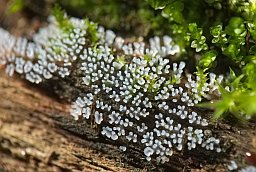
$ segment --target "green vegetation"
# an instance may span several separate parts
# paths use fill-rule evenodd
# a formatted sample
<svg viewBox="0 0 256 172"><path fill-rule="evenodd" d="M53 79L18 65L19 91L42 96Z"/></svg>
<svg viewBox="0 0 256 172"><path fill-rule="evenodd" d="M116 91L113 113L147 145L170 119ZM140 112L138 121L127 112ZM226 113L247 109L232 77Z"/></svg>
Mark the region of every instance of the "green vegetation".
<svg viewBox="0 0 256 172"><path fill-rule="evenodd" d="M129 0L76 0L72 1L66 0L57 0L57 4L58 3L70 14L74 16L81 17L87 17L91 20L103 25L107 28L113 29L121 33L125 33L127 35L143 36L147 36L150 34L156 34L161 35L169 30L169 26L164 24L168 21L162 17L160 13L154 11L145 1Z"/></svg>
<svg viewBox="0 0 256 172"><path fill-rule="evenodd" d="M63 9L61 9L61 7L57 5L56 4L52 11L52 13L56 20L60 28L67 32L68 32L73 29L73 27L69 20L69 17L68 17Z"/></svg>
<svg viewBox="0 0 256 172"><path fill-rule="evenodd" d="M24 2L24 0L13 0L12 2L11 0L9 7L7 11L7 14L10 14L15 13L23 9L25 5Z"/></svg>
<svg viewBox="0 0 256 172"><path fill-rule="evenodd" d="M229 112L239 119L250 119L256 112L256 63L255 59L256 51L255 45L256 37L256 1L252 0L230 0L226 1L222 0L202 0L198 1L178 0L146 0L155 10L160 10L163 17L168 19L170 23L170 30L173 30L174 38L178 39L177 43L184 49L184 53L188 55L190 60L196 54L201 56L196 65L197 70L196 74L201 78L201 85L207 81L207 75L209 71L216 73L221 73L226 74L230 68L230 79L226 79L225 85L226 89L220 86L220 90L222 94L221 100L207 105L215 108L215 118L223 117Z"/></svg>

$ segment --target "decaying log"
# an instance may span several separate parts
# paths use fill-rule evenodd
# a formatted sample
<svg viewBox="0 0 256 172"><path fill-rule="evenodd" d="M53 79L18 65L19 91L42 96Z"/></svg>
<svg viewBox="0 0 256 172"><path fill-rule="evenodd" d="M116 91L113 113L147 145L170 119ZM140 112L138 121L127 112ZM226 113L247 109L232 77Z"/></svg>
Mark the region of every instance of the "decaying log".
<svg viewBox="0 0 256 172"><path fill-rule="evenodd" d="M123 163L120 151L114 146L101 142L97 136L93 135L93 131L83 130L89 127L83 126L86 124L75 124L73 120L67 115L67 105L59 103L55 100L47 96L42 92L18 80L6 78L1 71L0 84L0 152L0 166L3 171L91 171L118 171L137 170L138 168Z"/></svg>
<svg viewBox="0 0 256 172"><path fill-rule="evenodd" d="M85 123L74 121L68 114L69 105L59 102L46 92L16 78L8 78L1 71L0 80L0 162L1 171L139 171L144 169L147 171L168 171L176 169L178 171L184 170L185 171L194 170L186 167L188 161L179 161L181 164L169 163L173 166L167 165L158 165L149 163L142 159L141 151L136 149L132 152L122 153L118 148L118 146L104 140L98 134L92 127ZM225 165L220 161L227 162L233 159L243 159L246 151L252 151L256 148L252 141L255 137L255 128L244 128L232 127L226 124L220 124L216 127L222 135L222 140L225 139L227 143L232 145L225 160L220 157L221 161L217 159L212 159L212 164L204 164L201 170L212 171L225 171ZM188 160L194 163L193 158L198 159L198 157L187 157ZM177 159L170 159L177 163Z"/></svg>
<svg viewBox="0 0 256 172"><path fill-rule="evenodd" d="M228 121L221 121L210 125L211 129L220 137L222 146L225 148L225 152L218 154L207 154L211 152L184 151L180 154L176 154L170 158L170 162L160 165L154 162L147 162L144 157L143 152L139 147L133 147L125 152L119 151L119 142L111 142L101 136L98 129L92 124L81 121L75 121L69 114L70 104L59 100L71 101L80 93L81 89L79 85L72 85L79 82L74 80L78 78L76 72L66 79L60 80L60 79L48 81L44 83L43 88L28 83L16 77L12 78L7 77L1 69L0 78L0 171L144 171L199 171L226 171L226 165L232 160L237 161L239 166L245 164L245 153L248 151L253 152L256 148L255 142L256 134L256 129L254 124L235 124L234 122L226 123ZM34 22L24 20L19 22L6 23L9 30L18 35L25 33L28 37L34 29L25 27ZM23 22L20 27L16 25ZM25 31L19 28L24 27ZM11 21L6 18L5 21Z"/></svg>

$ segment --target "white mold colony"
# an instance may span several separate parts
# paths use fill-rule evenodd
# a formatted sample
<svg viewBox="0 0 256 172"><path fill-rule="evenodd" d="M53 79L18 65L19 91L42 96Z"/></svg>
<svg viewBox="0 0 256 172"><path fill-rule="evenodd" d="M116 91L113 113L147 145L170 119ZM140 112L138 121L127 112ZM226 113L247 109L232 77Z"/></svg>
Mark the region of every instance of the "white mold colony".
<svg viewBox="0 0 256 172"><path fill-rule="evenodd" d="M87 119L94 119L96 124L100 124L101 130L101 134L112 140L119 140L143 147L146 159L150 161L151 157L155 157L157 161L163 163L169 161L169 156L186 148L189 150L194 149L199 146L207 150L222 152L219 145L220 140L207 133L208 121L193 110L193 106L201 101L203 96L207 97L211 93L216 90L216 85L222 81L222 76L218 77L212 73L209 82L205 84L198 95L198 80L193 80L192 76L182 77L185 66L185 62L175 63L171 64L166 56L175 54L179 52L178 46L172 46L172 42L170 37L166 36L161 39L157 37L150 39L148 48L143 42L126 43L121 37L116 37L112 31L105 31L100 27L101 44L96 48L86 48L80 56L83 61L81 69L84 73L83 80L83 84L90 87L92 91L78 98L72 105L71 114L76 119L83 117ZM128 148L123 144L120 149L125 152ZM121 50L123 54L117 54Z"/></svg>
<svg viewBox="0 0 256 172"><path fill-rule="evenodd" d="M26 38L17 38L13 36L6 31L0 28L0 63L6 66L6 73L11 76L12 76L14 72L24 75L27 80L33 83L40 83L45 79L49 79L55 76L65 77L69 75L69 69L75 59L76 60L78 55L83 48L86 42L86 25L82 20L78 23L76 19L71 19L71 23L73 24L75 29L67 33L60 29L55 21L53 17L50 18L51 24L47 27L41 29L38 34L33 35L33 42L29 42Z"/></svg>
<svg viewBox="0 0 256 172"><path fill-rule="evenodd" d="M193 110L193 106L202 100L202 96L206 97L216 89L216 83L221 83L222 77L217 77L213 74L210 75L210 82L205 84L202 89L198 90L199 77L194 81L192 75L184 77L185 62L175 63L171 64L167 56L173 55L179 52L179 47L173 44L172 39L168 36L164 36L161 40L158 36L149 40L149 46L146 46L144 42L125 43L124 39L116 36L114 32L109 30L105 31L103 27L98 27L98 34L99 40L96 47L92 47L86 44L87 40L87 26L83 20L71 18L70 21L75 29L67 33L58 27L58 24L51 17L49 26L40 30L41 31L32 38L34 42L30 42L23 38L15 38L7 32L0 28L0 63L6 65L6 71L9 75L13 75L14 71L25 76L26 79L33 83L39 83L45 79L49 79L55 76L66 77L70 72L70 68L75 60L79 59L82 63L81 71L84 73L83 80L83 84L90 87L91 91L80 97L73 103L70 111L72 116L76 119L82 118L86 119L94 119L95 123L101 126L101 134L112 140L124 140L133 144L143 147L145 156L148 161L153 157L159 162L163 163L169 161L169 157L174 153L181 151L185 148L189 150L199 147L214 151L220 152L219 140L207 132L208 121ZM125 152L128 149L123 145L119 148Z"/></svg>

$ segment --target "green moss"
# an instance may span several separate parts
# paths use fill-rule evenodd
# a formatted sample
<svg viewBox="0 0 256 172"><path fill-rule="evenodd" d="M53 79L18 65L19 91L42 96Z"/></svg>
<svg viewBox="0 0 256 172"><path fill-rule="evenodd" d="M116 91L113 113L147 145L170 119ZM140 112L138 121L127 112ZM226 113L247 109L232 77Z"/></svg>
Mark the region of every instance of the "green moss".
<svg viewBox="0 0 256 172"><path fill-rule="evenodd" d="M168 19L172 25L170 28L173 32L174 38L185 52L189 55L188 59L193 58L195 54L201 56L198 61L196 69L196 73L200 80L198 84L199 90L207 80L207 72L211 71L216 73L227 72L230 67L240 74L236 76L234 71L230 72L231 79L226 81L225 86L230 87L229 91L225 90L221 85L219 88L222 94L221 99L213 104L208 104L208 107L215 107L215 118L224 117L228 112L232 114L237 118L244 119L256 114L256 100L255 96L256 80L255 54L256 52L255 44L256 36L256 4L254 1L236 0L232 1L216 0L202 0L190 2L186 0L175 0L169 1L153 0L147 1L154 9L162 9L162 16ZM220 72L218 69L222 69Z"/></svg>
<svg viewBox="0 0 256 172"><path fill-rule="evenodd" d="M66 14L66 13L59 5L55 5L52 10L52 13L56 20L59 26L62 30L66 32L71 32L69 31L73 30L73 26L70 22L69 18Z"/></svg>
<svg viewBox="0 0 256 172"><path fill-rule="evenodd" d="M85 22L87 26L87 33L89 38L93 44L97 44L96 43L99 39L98 35L96 34L98 33L97 28L97 24L92 22L87 19L85 19Z"/></svg>
<svg viewBox="0 0 256 172"><path fill-rule="evenodd" d="M14 0L10 1L10 4L7 10L7 14L12 14L20 11L25 7L25 3L24 0Z"/></svg>

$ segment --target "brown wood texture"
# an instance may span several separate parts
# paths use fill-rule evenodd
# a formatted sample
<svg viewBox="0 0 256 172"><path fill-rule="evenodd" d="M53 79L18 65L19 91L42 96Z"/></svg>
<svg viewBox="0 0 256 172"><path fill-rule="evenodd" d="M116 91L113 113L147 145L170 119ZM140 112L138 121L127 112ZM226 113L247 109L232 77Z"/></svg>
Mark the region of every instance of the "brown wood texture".
<svg viewBox="0 0 256 172"><path fill-rule="evenodd" d="M196 153L192 153L188 158L184 155L177 156L180 160L174 158L169 164L163 165L157 165L153 163L147 163L142 157L139 150L132 152L122 153L118 148L118 143L111 143L100 137L95 129L87 123L75 121L68 115L69 104L62 103L52 97L49 93L15 77L11 78L6 76L1 69L0 78L0 171L83 171L168 171L172 170L181 171L196 171L197 168L192 168L192 163L199 163L194 160L200 159ZM230 147L224 158L220 156L218 160L207 161L199 171L225 171L225 163L220 162L228 162L233 159L239 160L244 163L243 157L247 151L252 151L256 148L255 141L255 128L232 127L229 125L219 123L216 129L221 133L222 141L226 141L225 146ZM191 164L187 164L190 160Z"/></svg>
<svg viewBox="0 0 256 172"><path fill-rule="evenodd" d="M0 78L0 167L4 171L125 171L136 170L136 168L128 165L121 162L121 156L117 157L112 157L108 154L107 150L111 153L114 148L110 145L100 144L93 140L81 138L83 134L81 131L79 138L66 130L61 128L60 126L66 125L71 128L75 124L69 123L70 119L67 112L68 106L60 103L47 96L45 96L43 92L33 88L14 78L6 78L1 71ZM100 151L100 146L104 146L105 153Z"/></svg>

